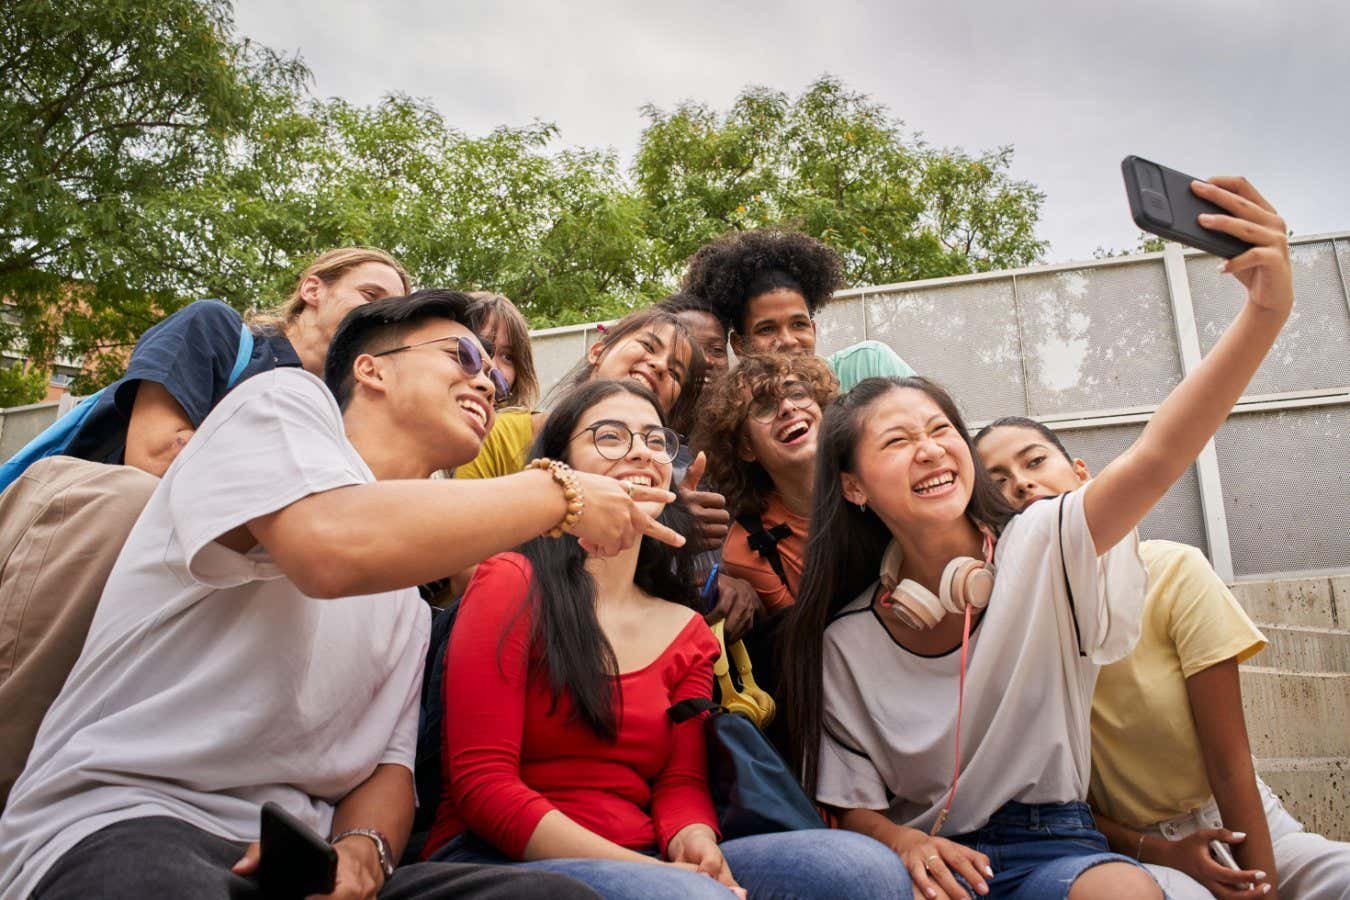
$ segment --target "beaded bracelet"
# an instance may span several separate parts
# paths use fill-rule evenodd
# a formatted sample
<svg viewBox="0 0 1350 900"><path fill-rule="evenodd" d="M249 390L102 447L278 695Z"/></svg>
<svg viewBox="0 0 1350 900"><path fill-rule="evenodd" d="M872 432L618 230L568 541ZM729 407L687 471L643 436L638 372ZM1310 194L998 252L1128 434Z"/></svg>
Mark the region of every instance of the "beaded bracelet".
<svg viewBox="0 0 1350 900"><path fill-rule="evenodd" d="M548 537L558 538L579 520L584 509L584 493L571 467L559 460L553 460L545 457L536 459L530 462L528 468L546 470L557 484L562 488L567 507L565 515L557 525L545 533Z"/></svg>

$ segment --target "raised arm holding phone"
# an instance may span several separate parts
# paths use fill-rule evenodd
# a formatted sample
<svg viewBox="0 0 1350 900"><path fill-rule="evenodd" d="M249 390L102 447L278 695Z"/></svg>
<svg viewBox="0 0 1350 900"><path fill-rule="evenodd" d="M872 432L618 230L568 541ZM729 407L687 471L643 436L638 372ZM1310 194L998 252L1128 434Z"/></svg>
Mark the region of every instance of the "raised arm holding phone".
<svg viewBox="0 0 1350 900"><path fill-rule="evenodd" d="M1206 359L1167 398L1135 444L1083 489L1015 514L980 463L951 397L926 379L875 379L862 382L827 412L822 428L812 534L786 653L791 749L815 798L840 811L841 824L887 843L907 863L918 898L1064 896L1077 900L1162 896L1156 884L1131 858L1110 852L1084 801L1089 783L1089 717L1097 667L1126 655L1137 638L1145 584L1133 529L1214 435L1269 350L1292 309L1292 282L1284 222L1246 179L1221 177L1189 188L1224 211L1203 215L1198 224L1254 245L1223 265L1247 287L1247 302Z"/></svg>

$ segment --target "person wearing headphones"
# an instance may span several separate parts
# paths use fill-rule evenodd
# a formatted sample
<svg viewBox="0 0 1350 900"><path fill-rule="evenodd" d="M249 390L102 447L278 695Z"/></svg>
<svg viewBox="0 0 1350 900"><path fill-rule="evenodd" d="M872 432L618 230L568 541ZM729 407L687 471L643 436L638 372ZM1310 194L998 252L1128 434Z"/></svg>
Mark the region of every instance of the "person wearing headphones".
<svg viewBox="0 0 1350 900"><path fill-rule="evenodd" d="M1016 513L983 468L952 397L926 378L867 378L827 410L819 439L816 485L805 569L786 639L784 667L791 755L810 794L838 813L840 825L883 841L907 864L918 898L961 900L971 896L1124 900L1163 897L1160 887L1136 859L1110 851L1085 802L1090 782L1091 699L1099 668L1126 656L1138 639L1147 581L1134 529L1215 434L1273 344L1293 308L1292 276L1284 221L1244 178L1219 178L1190 187L1226 213L1200 216L1200 225L1240 236L1254 247L1223 265L1247 288L1246 303L1206 358L1163 402L1135 444L1081 489Z"/></svg>

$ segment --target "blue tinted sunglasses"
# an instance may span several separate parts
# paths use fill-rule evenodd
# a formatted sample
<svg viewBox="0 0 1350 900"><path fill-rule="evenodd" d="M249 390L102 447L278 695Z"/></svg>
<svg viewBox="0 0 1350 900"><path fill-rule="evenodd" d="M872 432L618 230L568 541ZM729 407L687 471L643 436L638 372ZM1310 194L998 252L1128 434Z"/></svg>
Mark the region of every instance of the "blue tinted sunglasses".
<svg viewBox="0 0 1350 900"><path fill-rule="evenodd" d="M471 339L461 336L447 336L405 345L370 355L374 357L385 356L411 349L452 340L456 342L456 360L465 374L471 378L485 371L494 388L495 401L499 403L504 401L510 393L510 388L501 372L490 364L486 364L480 348Z"/></svg>

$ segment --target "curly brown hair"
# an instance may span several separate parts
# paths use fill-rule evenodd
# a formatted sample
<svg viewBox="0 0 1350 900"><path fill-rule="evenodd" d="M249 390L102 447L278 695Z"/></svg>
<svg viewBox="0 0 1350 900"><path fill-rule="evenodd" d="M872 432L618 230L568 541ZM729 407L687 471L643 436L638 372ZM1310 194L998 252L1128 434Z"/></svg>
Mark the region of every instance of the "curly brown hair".
<svg viewBox="0 0 1350 900"><path fill-rule="evenodd" d="M733 518L753 512L763 513L774 485L767 471L757 462L748 462L741 457L743 438L742 428L748 418L752 399L777 388L791 377L808 385L814 400L824 409L838 394L840 384L825 361L813 355L751 354L740 357L736 368L707 387L701 398L698 421L690 447L706 452L707 458L706 478L724 496Z"/></svg>
<svg viewBox="0 0 1350 900"><path fill-rule="evenodd" d="M842 261L837 252L816 238L799 232L765 229L731 233L703 246L690 257L681 289L711 302L728 331L743 331L748 300L780 288L801 292L811 315L843 285Z"/></svg>

